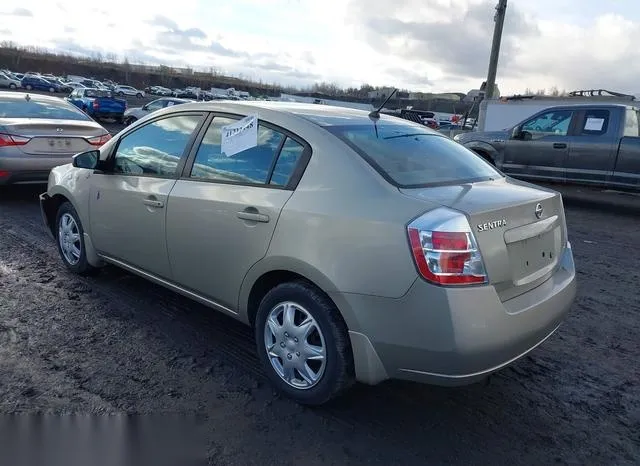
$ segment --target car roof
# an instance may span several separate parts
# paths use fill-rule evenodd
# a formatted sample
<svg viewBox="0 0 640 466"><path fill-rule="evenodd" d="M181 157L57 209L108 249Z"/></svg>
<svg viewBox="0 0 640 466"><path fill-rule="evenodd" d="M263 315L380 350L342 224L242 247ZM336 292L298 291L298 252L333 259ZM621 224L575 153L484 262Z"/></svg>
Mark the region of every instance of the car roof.
<svg viewBox="0 0 640 466"><path fill-rule="evenodd" d="M228 112L243 114L247 114L255 110L262 109L277 113L292 115L299 117L321 126L354 125L369 125L373 122L369 115L369 111L351 108L319 104L276 101L223 101L188 103L189 109L198 110ZM408 124L412 124L412 122L389 115L381 114L378 122L398 123L399 121ZM425 131L429 131L435 134L441 134L430 129L424 126Z"/></svg>

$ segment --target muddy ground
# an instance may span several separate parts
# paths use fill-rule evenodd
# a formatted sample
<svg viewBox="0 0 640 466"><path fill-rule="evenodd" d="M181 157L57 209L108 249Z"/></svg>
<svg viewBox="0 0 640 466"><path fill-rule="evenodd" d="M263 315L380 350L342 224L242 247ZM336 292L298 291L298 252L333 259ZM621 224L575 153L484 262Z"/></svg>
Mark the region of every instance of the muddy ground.
<svg viewBox="0 0 640 466"><path fill-rule="evenodd" d="M640 460L640 216L566 205L568 225L578 270L579 295L568 319L555 335L528 356L491 378L490 383L452 389L389 381L376 387L358 386L346 396L323 408L308 409L274 395L257 363L250 330L235 321L127 273L110 267L94 278L78 278L64 269L41 223L37 197L42 187L0 190L0 413L135 413L145 415L162 413L199 414L206 442L200 453L213 464L263 465L318 464L637 464Z"/></svg>

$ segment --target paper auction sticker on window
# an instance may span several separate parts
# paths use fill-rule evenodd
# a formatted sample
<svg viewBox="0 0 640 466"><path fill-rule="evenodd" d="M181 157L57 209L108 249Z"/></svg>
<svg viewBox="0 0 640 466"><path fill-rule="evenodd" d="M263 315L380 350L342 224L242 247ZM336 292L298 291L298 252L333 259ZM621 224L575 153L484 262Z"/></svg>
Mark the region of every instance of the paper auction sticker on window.
<svg viewBox="0 0 640 466"><path fill-rule="evenodd" d="M586 121L584 128L584 130L589 131L602 131L604 125L605 119L603 118L595 118L589 117Z"/></svg>
<svg viewBox="0 0 640 466"><path fill-rule="evenodd" d="M258 138L258 120L256 115L250 115L233 124L222 127L221 152L229 157L248 149L257 146Z"/></svg>

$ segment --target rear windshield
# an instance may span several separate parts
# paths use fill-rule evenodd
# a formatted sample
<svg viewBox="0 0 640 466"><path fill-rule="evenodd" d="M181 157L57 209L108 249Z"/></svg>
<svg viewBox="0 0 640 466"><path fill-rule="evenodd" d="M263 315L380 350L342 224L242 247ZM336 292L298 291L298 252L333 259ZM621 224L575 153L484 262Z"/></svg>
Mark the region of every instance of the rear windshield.
<svg viewBox="0 0 640 466"><path fill-rule="evenodd" d="M85 96L90 97L112 97L112 92L108 90L94 89L88 89L83 92L85 92Z"/></svg>
<svg viewBox="0 0 640 466"><path fill-rule="evenodd" d="M375 127L373 123L362 125L328 126L326 129L344 141L364 158L391 183L399 187L408 188L482 181L501 178L501 174L488 163L472 152L447 137L429 132L416 125L404 123L392 123L381 121Z"/></svg>
<svg viewBox="0 0 640 466"><path fill-rule="evenodd" d="M62 101L58 102L52 101L39 101L13 98L11 99L0 99L0 118L29 118L52 119L61 119L72 120L89 121L90 119L87 115Z"/></svg>

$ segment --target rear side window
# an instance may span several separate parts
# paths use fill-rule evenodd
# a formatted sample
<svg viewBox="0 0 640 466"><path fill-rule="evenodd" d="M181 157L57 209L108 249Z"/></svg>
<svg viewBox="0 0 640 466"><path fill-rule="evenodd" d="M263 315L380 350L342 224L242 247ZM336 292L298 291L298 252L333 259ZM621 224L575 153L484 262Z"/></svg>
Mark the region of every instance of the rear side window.
<svg viewBox="0 0 640 466"><path fill-rule="evenodd" d="M129 175L168 177L175 176L178 164L194 131L198 126L202 117L198 115L179 115L158 120L144 126L122 137L118 145L115 156L114 172Z"/></svg>
<svg viewBox="0 0 640 466"><path fill-rule="evenodd" d="M638 121L638 110L628 108L625 112L625 121L624 136L637 137L640 135L640 129Z"/></svg>
<svg viewBox="0 0 640 466"><path fill-rule="evenodd" d="M287 137L274 168L274 170L270 180L270 185L283 186L287 186L295 170L304 151L304 146L293 139Z"/></svg>
<svg viewBox="0 0 640 466"><path fill-rule="evenodd" d="M366 160L391 183L399 187L407 188L488 180L503 177L498 171L474 153L446 137L426 131L417 125L401 123L388 123L382 122L377 124L377 133L374 124L325 127L331 132L345 142Z"/></svg>
<svg viewBox="0 0 640 466"><path fill-rule="evenodd" d="M236 122L238 120L222 117L216 117L208 128L196 155L190 176L196 178L219 181L253 184L267 184L271 167L285 136L279 132L259 124L258 129L258 145L230 156L221 152L222 127Z"/></svg>
<svg viewBox="0 0 640 466"><path fill-rule="evenodd" d="M607 110L587 110L585 113L585 117L582 125L581 132L582 135L593 135L597 136L606 134L608 127L610 116L610 112Z"/></svg>
<svg viewBox="0 0 640 466"><path fill-rule="evenodd" d="M87 121L92 120L87 115L79 110L74 106L62 100L58 102L49 100L45 101L38 101L33 98L29 100L22 98L19 99L11 98L0 99L0 118L23 118L46 119L76 120L83 121Z"/></svg>

